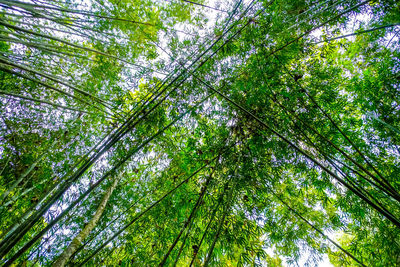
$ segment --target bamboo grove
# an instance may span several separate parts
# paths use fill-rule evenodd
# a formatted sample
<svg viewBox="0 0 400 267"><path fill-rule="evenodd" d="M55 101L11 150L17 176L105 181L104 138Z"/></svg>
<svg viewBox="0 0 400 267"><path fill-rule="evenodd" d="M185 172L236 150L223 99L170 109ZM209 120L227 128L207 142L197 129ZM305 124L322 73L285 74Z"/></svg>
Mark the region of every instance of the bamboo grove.
<svg viewBox="0 0 400 267"><path fill-rule="evenodd" d="M0 0L0 266L315 266L328 261L335 266L400 266L400 5L394 0L361 1L357 0L234 0L230 1L140 0Z"/></svg>

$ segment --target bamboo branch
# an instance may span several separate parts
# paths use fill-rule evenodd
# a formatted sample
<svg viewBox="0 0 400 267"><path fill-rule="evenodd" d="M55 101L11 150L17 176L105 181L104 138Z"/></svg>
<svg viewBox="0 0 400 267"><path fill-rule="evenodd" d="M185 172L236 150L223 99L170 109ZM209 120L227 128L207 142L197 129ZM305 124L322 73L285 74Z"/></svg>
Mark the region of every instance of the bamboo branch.
<svg viewBox="0 0 400 267"><path fill-rule="evenodd" d="M50 105L59 108L73 111L85 114L97 115L99 115L94 113L81 110L78 110L80 109L65 106L54 103L40 99L33 98L22 95L7 92L0 90L0 95L6 95L22 99L24 99L35 102ZM106 118L113 119L109 117L108 117Z"/></svg>

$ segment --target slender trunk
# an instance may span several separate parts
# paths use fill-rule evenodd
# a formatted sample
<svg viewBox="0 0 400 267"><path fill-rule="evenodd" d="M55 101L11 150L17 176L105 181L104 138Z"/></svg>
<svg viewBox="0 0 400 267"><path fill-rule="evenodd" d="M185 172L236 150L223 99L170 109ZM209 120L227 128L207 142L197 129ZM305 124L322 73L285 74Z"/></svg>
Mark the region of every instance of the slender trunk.
<svg viewBox="0 0 400 267"><path fill-rule="evenodd" d="M8 165L11 159L11 157L8 157L8 158L5 164L0 173L0 177L1 176Z"/></svg>
<svg viewBox="0 0 400 267"><path fill-rule="evenodd" d="M207 189L212 176L212 173L208 178L206 182L206 183L202 189L198 199L189 216L185 223L180 232L173 243L170 247L168 251L159 265L160 266L164 266L170 254L178 242L181 236L191 222L196 213L197 210L201 204L201 201ZM184 246L184 242L182 242L182 246Z"/></svg>
<svg viewBox="0 0 400 267"><path fill-rule="evenodd" d="M31 165L20 177L6 192L4 192L0 198L0 202L3 203L3 202L12 191L22 182L25 177L30 174L30 173L44 157L45 155L46 157L46 153L43 153L36 161L31 164ZM55 140L51 145L51 147L54 147L58 142L58 140ZM0 95L2 92L3 91L0 91Z"/></svg>
<svg viewBox="0 0 400 267"><path fill-rule="evenodd" d="M321 168L325 172L334 179L340 183L359 197L365 202L379 213L385 217L389 220L399 228L400 228L400 221L384 211L374 203L355 190L345 181L338 176L317 159L301 148L296 144L291 141L286 137L267 124L258 117L239 104L234 101L206 82L202 80L197 78L198 81L219 95L228 102L233 105L239 110L243 112L248 115L256 121L262 126L271 132L280 139L286 143L296 151L304 156L309 160Z"/></svg>
<svg viewBox="0 0 400 267"><path fill-rule="evenodd" d="M5 63L1 63L0 61L0 70L2 70L9 73L20 77L34 82L44 86L45 87L58 92L65 95L77 100L88 105L88 106L92 106L98 110L104 113L109 114L112 118L113 114L101 109L93 104L92 104L81 98L75 96L65 91L59 89L53 86L47 84L41 81L28 76L10 69L2 66L3 65L7 66L16 67Z"/></svg>
<svg viewBox="0 0 400 267"><path fill-rule="evenodd" d="M90 233L94 229L102 215L112 193L116 187L119 181L122 176L122 172L118 177L114 179L113 183L111 185L107 190L103 196L99 205L95 213L92 218L78 234L72 241L68 247L66 248L53 265L55 267L63 267L67 263L71 256L79 247L83 241Z"/></svg>
<svg viewBox="0 0 400 267"><path fill-rule="evenodd" d="M233 194L234 188L236 185L236 181L232 186L228 194L225 208L224 209L222 216L219 222L217 231L215 235L212 243L210 246L209 251L206 258L203 266L206 267L209 265L216 243L218 240L222 230L225 220L226 217L230 210L232 203Z"/></svg>
<svg viewBox="0 0 400 267"><path fill-rule="evenodd" d="M228 11L219 9L211 6L206 5L192 1L186 0L181 0L184 2L199 6L210 9L221 12L228 13L229 13Z"/></svg>
<svg viewBox="0 0 400 267"><path fill-rule="evenodd" d="M23 180L36 166L42 159L45 155L44 152L26 171L22 174L18 180L14 182L14 183L10 188L9 186L8 190L3 193L0 198L0 203L3 203L6 199L9 194L20 184Z"/></svg>
<svg viewBox="0 0 400 267"><path fill-rule="evenodd" d="M138 199L137 201L130 205L130 207L126 209L122 212L115 218L111 221L110 222L96 233L89 239L78 248L71 257L74 257L74 255L80 252L85 246L91 242L102 233L106 229L112 224L116 221L122 216L126 214L127 214L127 212L138 204L150 191L148 191L148 192ZM153 194L154 192L156 190L153 190Z"/></svg>
<svg viewBox="0 0 400 267"><path fill-rule="evenodd" d="M87 92L80 89L73 85L68 82L70 81L64 81L62 78L54 76L50 74L42 72L38 70L30 68L29 66L9 61L9 59L1 56L0 58L0 62L4 64L35 74L53 81L54 82L61 84L68 87L77 92L101 104L107 108L112 109L105 101Z"/></svg>
<svg viewBox="0 0 400 267"><path fill-rule="evenodd" d="M292 26L288 27L288 30L293 29L291 28L297 27L305 22L310 19L306 16L303 20L299 21L296 24L296 18L297 20L300 16L304 16L309 12L320 7L321 7L327 3L329 4L324 8L318 11L316 11L317 13L315 14L319 14L325 11L330 9L334 9L338 7L341 3L345 2L345 0L343 0L333 3L331 2L333 1L325 1L323 2L321 1L313 7L302 13L301 13L295 17L294 18L294 23ZM317 15L313 14L311 19L312 19Z"/></svg>
<svg viewBox="0 0 400 267"><path fill-rule="evenodd" d="M217 156L212 159L207 163L198 169L194 172L187 178L181 182L176 186L144 210L138 214L127 224L126 224L112 236L101 244L92 254L87 257L78 265L76 266L83 266L108 244L128 228L155 206L177 190L180 187L204 169L209 166L210 163L218 158L224 152L221 152L221 154Z"/></svg>
<svg viewBox="0 0 400 267"><path fill-rule="evenodd" d="M16 234L18 227L29 221L30 217L36 210L39 207L43 204L48 197L49 196L53 193L55 188L57 188L57 185L55 185L45 196L40 199L38 203L29 209L18 221L18 222L13 225L6 231L0 235L0 238L2 238L2 241L10 237L11 236Z"/></svg>
<svg viewBox="0 0 400 267"><path fill-rule="evenodd" d="M25 190L21 193L19 195L15 195L7 202L0 207L0 210L8 206L8 205L12 205L14 202L39 186L49 181L46 180L44 180ZM25 183L25 185L28 180L29 182L29 179L27 179ZM35 173L31 174L34 175Z"/></svg>
<svg viewBox="0 0 400 267"><path fill-rule="evenodd" d="M222 201L224 196L225 196L227 187L225 187L223 192L222 193L219 197L216 204L210 217L210 219L202 236L198 244L197 245L197 249L193 251L193 256L190 264L189 267L191 267L196 259L197 255L200 250L202 244L211 225L214 220L215 216ZM228 182L229 184L229 181Z"/></svg>
<svg viewBox="0 0 400 267"><path fill-rule="evenodd" d="M17 223L12 226L6 231L0 234L0 239L7 238L14 233L19 226L26 222L31 215L45 202L45 200L49 198L59 186L60 185L56 183L51 186L51 188L44 195L44 196L40 198L39 202L23 215L18 219L18 223ZM45 182L51 182L54 178L55 180L55 176L54 176L49 179L45 179L38 184L41 184ZM64 148L64 149L68 147L68 143ZM81 160L86 157L82 156ZM21 195L20 194L17 198L21 197ZM75 141L74 139L71 144ZM3 205L3 206L8 204L7 203ZM74 166L72 169L76 168ZM75 138L76 139L77 135Z"/></svg>
<svg viewBox="0 0 400 267"><path fill-rule="evenodd" d="M384 25L377 27L362 31L354 32L350 34L343 35L328 39L320 41L313 43L313 45L315 45L321 43L331 42L331 41L344 38L358 35L374 31L382 29L394 27L398 25L399 25L399 23L396 23L392 24Z"/></svg>
<svg viewBox="0 0 400 267"><path fill-rule="evenodd" d="M67 31L65 30L59 29L52 27L45 26L40 24L36 24L20 21L12 19L8 17L6 18L8 22L12 22L18 24L30 26L33 27L31 26L45 30L49 30L57 32L79 36L85 38L92 38L97 41L102 42L109 44L110 43L103 40L97 39L96 37L90 36L87 35L81 32L76 31L74 32ZM45 33L49 34L51 33L47 32Z"/></svg>
<svg viewBox="0 0 400 267"><path fill-rule="evenodd" d="M130 62L113 55L93 49L76 44L70 42L56 37L47 35L45 34L39 33L26 29L7 23L3 20L0 19L0 25L14 30L23 32L44 38L45 38L62 43L69 46L84 50L90 52L91 52L111 58L118 60L124 63L132 65L137 67L140 69L144 69L153 71L157 73L164 74L154 70L148 67L146 67L136 64Z"/></svg>
<svg viewBox="0 0 400 267"><path fill-rule="evenodd" d="M22 95L9 92L1 91L0 90L0 95L4 95L11 96L17 98L24 99L30 101L44 104L54 106L54 107L68 110L77 112L86 113L84 114L99 115L97 114L77 109L78 108L69 107L61 105L44 100L30 97ZM101 114L100 114L101 116L103 115Z"/></svg>
<svg viewBox="0 0 400 267"><path fill-rule="evenodd" d="M0 0L0 2L1 2L7 5L14 5L29 11L34 11L36 14L37 10L34 8L38 8L46 10L54 10L62 12L66 12L71 13L93 17L105 19L112 20L122 21L137 24L145 25L154 27L155 25L150 23L135 21L122 18L115 17L105 16L90 12L87 11L77 10L68 9L55 6L43 5L32 4L23 2L15 1L8 1Z"/></svg>
<svg viewBox="0 0 400 267"><path fill-rule="evenodd" d="M319 152L323 157L326 161L330 163L332 167L336 169L349 183L352 187L356 189L365 196L367 196L371 199L378 205L386 212L389 214L391 214L384 206L381 202L374 197L362 186L358 180L354 178L354 182L349 175L348 175L336 164L335 163L332 158L331 158L323 152L321 150L301 129L299 129L301 133L311 146L315 148L317 152ZM382 192L386 194L390 197L390 195L382 188L378 187ZM342 162L340 160L334 159L338 162ZM372 182L367 179L367 180L371 185L371 183Z"/></svg>

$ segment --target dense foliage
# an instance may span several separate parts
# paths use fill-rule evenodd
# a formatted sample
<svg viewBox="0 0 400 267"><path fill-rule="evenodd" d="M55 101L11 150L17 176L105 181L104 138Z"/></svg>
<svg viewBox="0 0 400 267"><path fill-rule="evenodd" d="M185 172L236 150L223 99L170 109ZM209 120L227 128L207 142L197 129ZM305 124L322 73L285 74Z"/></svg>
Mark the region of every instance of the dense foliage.
<svg viewBox="0 0 400 267"><path fill-rule="evenodd" d="M336 266L400 266L400 27L400 3L394 0L361 1L315 0L241 0L217 2L174 0L0 0L0 263L5 266L94 266L224 266L243 265L247 266L318 265L324 258Z"/></svg>

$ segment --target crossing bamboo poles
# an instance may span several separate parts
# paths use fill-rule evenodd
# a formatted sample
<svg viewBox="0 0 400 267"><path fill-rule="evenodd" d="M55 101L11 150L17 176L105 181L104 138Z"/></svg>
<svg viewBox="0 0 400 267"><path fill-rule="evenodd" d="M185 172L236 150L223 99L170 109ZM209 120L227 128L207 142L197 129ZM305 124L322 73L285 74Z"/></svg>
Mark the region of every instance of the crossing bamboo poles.
<svg viewBox="0 0 400 267"><path fill-rule="evenodd" d="M135 121L133 115L121 126L118 129L103 145L101 150L94 155L79 168L57 191L43 206L24 223L14 230L16 231L0 242L0 255L4 256L23 236L36 222L67 189L75 181L96 161L130 130L136 126L139 122L154 110L168 97L171 92L175 91L178 87L182 85L185 80L208 61L216 53L213 53L204 60L200 61L202 57L208 53L222 38L234 28L234 25L230 27L215 41L192 62L185 70L187 70L193 67L195 69L188 73L185 71L182 72L165 86L161 85L160 88L163 88L153 99L148 102L147 106L152 105L155 100L162 96L169 88L173 86L172 90L169 92L156 103L147 111ZM35 242L31 240L28 244L24 246L22 250L28 249L30 245ZM219 49L232 39L232 37L222 44ZM11 257L12 261L16 260L15 256ZM196 67L195 65L199 60L200 62ZM176 85L172 85L178 81L180 82ZM249 22L245 24L243 28L249 24ZM184 76L182 80L179 80L181 76ZM238 35L237 31L234 36ZM248 6L251 7L252 3Z"/></svg>

